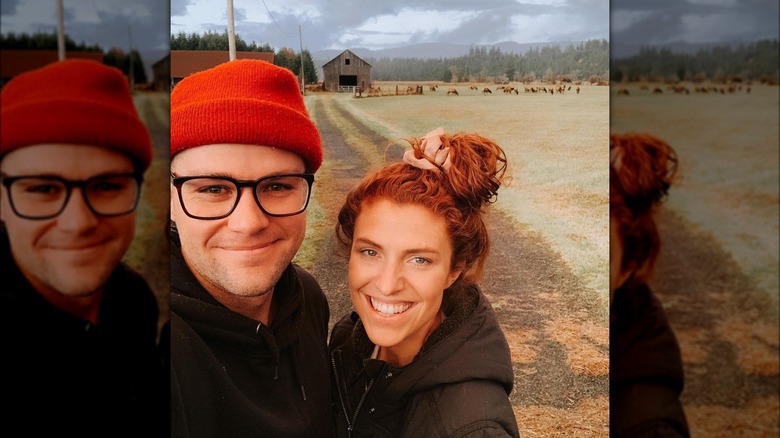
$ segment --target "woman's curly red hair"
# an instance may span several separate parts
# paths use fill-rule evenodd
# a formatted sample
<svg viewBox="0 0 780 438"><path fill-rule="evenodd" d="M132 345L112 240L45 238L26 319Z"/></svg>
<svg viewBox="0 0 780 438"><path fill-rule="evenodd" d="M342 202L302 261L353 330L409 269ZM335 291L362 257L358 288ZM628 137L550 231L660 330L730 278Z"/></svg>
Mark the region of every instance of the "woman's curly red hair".
<svg viewBox="0 0 780 438"><path fill-rule="evenodd" d="M634 273L628 281L644 283L648 281L652 273L661 243L654 217L655 208L665 199L677 170L678 160L675 150L661 139L646 133L629 133L627 134L612 134L610 140L610 216L617 221L623 248L622 271Z"/></svg>

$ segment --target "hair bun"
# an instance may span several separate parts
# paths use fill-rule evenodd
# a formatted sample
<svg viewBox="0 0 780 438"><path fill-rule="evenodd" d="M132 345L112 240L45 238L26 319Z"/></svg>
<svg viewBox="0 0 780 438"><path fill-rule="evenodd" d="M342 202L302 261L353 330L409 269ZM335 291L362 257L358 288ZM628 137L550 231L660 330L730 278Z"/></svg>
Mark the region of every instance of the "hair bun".
<svg viewBox="0 0 780 438"><path fill-rule="evenodd" d="M491 140L477 134L465 133L459 133L452 135L442 135L442 147L451 149L449 155L451 162L447 175L452 194L464 207L478 210L496 201L498 189L502 184L507 165L507 160L503 149Z"/></svg>
<svg viewBox="0 0 780 438"><path fill-rule="evenodd" d="M611 179L610 184L617 187L621 192L627 204L636 209L648 209L663 200L667 195L677 170L678 161L676 153L672 147L662 140L652 135L644 133L630 133L626 134L612 134L610 138L610 167Z"/></svg>

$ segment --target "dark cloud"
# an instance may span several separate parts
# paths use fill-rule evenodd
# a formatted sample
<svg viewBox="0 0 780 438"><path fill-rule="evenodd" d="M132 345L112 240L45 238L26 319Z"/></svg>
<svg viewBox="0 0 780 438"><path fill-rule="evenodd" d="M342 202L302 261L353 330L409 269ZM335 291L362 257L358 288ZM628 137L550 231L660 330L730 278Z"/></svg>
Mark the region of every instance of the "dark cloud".
<svg viewBox="0 0 780 438"><path fill-rule="evenodd" d="M192 0L170 0L170 12L171 16L181 16L186 14L188 6L192 3Z"/></svg>
<svg viewBox="0 0 780 438"><path fill-rule="evenodd" d="M247 20L246 9L244 8L234 8L233 13L234 19L234 23L237 22L244 22ZM225 13L225 17L227 20L227 10Z"/></svg>
<svg viewBox="0 0 780 438"><path fill-rule="evenodd" d="M612 0L611 5L611 41L614 52L626 55L644 45L661 45L679 42L692 44L701 43L720 43L747 42L768 38L778 38L778 0L697 1L691 0L684 2L676 0ZM632 17L631 26L626 27L627 22Z"/></svg>
<svg viewBox="0 0 780 438"><path fill-rule="evenodd" d="M486 44L506 40L511 32L510 28L513 26L511 15L503 13L500 11L486 11L471 19L464 22L457 28L451 31L436 35L431 39L435 41L446 41L454 43L469 44Z"/></svg>
<svg viewBox="0 0 780 438"><path fill-rule="evenodd" d="M20 0L3 0L0 3L0 16L11 16L16 14L17 7L20 3Z"/></svg>

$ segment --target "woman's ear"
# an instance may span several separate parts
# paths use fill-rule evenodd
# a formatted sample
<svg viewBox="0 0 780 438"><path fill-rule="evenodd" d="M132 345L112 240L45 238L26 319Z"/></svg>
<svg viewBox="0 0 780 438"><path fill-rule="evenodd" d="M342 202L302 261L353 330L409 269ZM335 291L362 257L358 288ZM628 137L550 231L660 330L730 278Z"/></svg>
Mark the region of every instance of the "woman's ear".
<svg viewBox="0 0 780 438"><path fill-rule="evenodd" d="M460 276L463 271L464 271L463 267L455 267L457 268L451 270L447 278L447 283L445 289L450 287Z"/></svg>
<svg viewBox="0 0 780 438"><path fill-rule="evenodd" d="M624 285L627 280L631 275L634 271L631 269L626 269L628 270L621 271L618 275L616 283L616 288L614 289L618 289Z"/></svg>

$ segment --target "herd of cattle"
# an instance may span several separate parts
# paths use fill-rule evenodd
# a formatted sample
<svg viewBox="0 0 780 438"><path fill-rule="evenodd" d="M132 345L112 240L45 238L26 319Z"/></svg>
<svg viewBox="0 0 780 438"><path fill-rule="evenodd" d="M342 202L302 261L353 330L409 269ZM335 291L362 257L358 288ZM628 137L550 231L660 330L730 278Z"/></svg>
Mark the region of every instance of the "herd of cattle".
<svg viewBox="0 0 780 438"><path fill-rule="evenodd" d="M380 86L374 86L372 85L367 92L367 97L394 95L423 94L423 87L419 85L415 86L408 85L404 91L401 87L396 87L394 93L392 90L383 92ZM572 91L572 85L564 84L559 84L554 86L524 86L524 92L533 94L540 93L548 93L551 95L557 94L561 95L568 91ZM519 88L507 85L500 85L495 88L497 94L500 90L504 94L511 94L520 95ZM459 96L458 88L453 87L449 87L446 93L448 95ZM493 90L489 87L482 87L482 95L493 95ZM428 92L436 92L440 86L437 85L428 85ZM469 90L479 91L480 87L474 85L470 85ZM580 94L580 87L575 84L574 93Z"/></svg>
<svg viewBox="0 0 780 438"><path fill-rule="evenodd" d="M751 93L751 86L738 84L720 85L718 86L714 85L702 86L698 85L691 87L678 84L673 84L665 87L655 86L651 89L649 85L640 85L639 90L647 93L658 94L662 94L666 91L676 94L691 94L691 89L695 93L705 94L709 93L718 94L730 94L742 92L749 94ZM630 95L629 88L622 87L617 89L616 95Z"/></svg>

